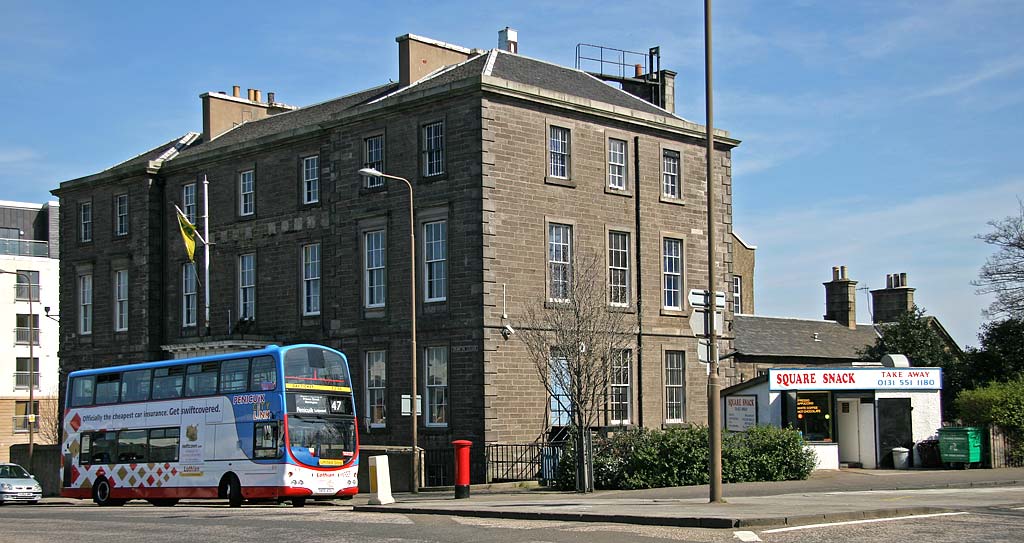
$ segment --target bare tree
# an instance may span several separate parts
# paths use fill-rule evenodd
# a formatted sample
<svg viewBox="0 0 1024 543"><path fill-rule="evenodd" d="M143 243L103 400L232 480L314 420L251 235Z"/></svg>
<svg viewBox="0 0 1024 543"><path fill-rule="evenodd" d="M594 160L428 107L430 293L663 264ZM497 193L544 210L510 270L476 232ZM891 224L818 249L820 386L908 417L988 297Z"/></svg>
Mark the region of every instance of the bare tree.
<svg viewBox="0 0 1024 543"><path fill-rule="evenodd" d="M548 395L551 409L558 409L568 418L574 435L576 458L576 489L580 492L593 491L585 442L586 433L600 422L600 415L607 396L616 361L632 343L636 330L636 315L610 305L603 260L591 253L564 264L551 264L547 291L544 298L527 305L520 335L533 362L538 376Z"/></svg>
<svg viewBox="0 0 1024 543"><path fill-rule="evenodd" d="M995 294L995 299L986 311L986 315L993 318L1024 318L1024 201L1019 201L1019 213L1000 220L993 220L988 223L994 230L976 237L998 248L995 254L989 257L979 272L979 279L972 283L978 287L978 294Z"/></svg>
<svg viewBox="0 0 1024 543"><path fill-rule="evenodd" d="M57 392L55 390L37 400L38 404L37 422L39 442L43 444L60 444L61 430L63 419L63 411L60 404Z"/></svg>

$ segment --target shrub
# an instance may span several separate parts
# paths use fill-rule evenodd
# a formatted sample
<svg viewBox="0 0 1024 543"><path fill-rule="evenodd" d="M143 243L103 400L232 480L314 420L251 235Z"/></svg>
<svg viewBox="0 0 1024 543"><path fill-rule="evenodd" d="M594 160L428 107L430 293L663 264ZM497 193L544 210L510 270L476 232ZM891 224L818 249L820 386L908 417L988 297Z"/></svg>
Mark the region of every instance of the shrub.
<svg viewBox="0 0 1024 543"><path fill-rule="evenodd" d="M636 429L618 433L607 439L594 440L594 482L597 489L635 489L704 484L709 482L708 463L708 428L701 426L673 428L662 430ZM807 478L815 465L814 454L804 448L804 441L796 431L766 426L759 426L742 433L724 433L723 438L723 482L772 481ZM564 489L575 489L575 458L572 446L568 444L563 451L555 486Z"/></svg>
<svg viewBox="0 0 1024 543"><path fill-rule="evenodd" d="M984 425L995 424L1011 430L1024 430L1024 380L1016 380L1011 382L993 383L983 387L961 392L956 398L954 403L963 422L969 425Z"/></svg>

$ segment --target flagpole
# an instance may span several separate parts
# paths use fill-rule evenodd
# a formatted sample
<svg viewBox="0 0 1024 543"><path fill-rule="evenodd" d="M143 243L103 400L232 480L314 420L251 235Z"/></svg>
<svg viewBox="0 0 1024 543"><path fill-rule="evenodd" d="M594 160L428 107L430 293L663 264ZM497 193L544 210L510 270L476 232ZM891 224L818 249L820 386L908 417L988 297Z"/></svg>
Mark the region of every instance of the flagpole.
<svg viewBox="0 0 1024 543"><path fill-rule="evenodd" d="M204 173L203 182L203 222L204 254L204 297L205 315L204 319L207 337L210 333L210 254L209 233L208 180Z"/></svg>

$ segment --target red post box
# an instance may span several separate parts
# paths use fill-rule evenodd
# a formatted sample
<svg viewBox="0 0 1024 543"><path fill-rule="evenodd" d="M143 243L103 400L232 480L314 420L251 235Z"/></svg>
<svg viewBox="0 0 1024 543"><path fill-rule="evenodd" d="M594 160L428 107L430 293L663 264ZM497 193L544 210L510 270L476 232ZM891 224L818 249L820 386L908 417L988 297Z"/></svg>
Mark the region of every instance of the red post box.
<svg viewBox="0 0 1024 543"><path fill-rule="evenodd" d="M473 442L466 440L456 440L452 442L455 449L454 453L455 457L455 499L468 498L470 493L470 449Z"/></svg>

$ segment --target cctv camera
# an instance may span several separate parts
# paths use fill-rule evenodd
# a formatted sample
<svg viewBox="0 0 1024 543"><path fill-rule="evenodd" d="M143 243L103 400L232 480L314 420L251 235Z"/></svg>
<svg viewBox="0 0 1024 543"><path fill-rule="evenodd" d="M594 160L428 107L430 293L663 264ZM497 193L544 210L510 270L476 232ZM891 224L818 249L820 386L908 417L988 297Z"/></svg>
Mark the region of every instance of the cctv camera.
<svg viewBox="0 0 1024 543"><path fill-rule="evenodd" d="M509 325L505 324L501 330L501 335L506 339L517 332Z"/></svg>

